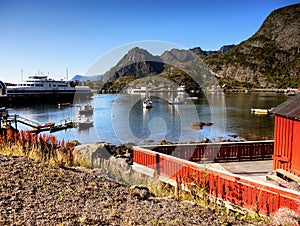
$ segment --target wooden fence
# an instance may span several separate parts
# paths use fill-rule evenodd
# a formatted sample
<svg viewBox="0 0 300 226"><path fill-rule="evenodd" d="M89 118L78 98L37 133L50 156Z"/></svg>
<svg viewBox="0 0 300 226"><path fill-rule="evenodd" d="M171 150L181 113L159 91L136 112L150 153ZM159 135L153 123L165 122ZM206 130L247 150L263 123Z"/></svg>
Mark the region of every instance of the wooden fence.
<svg viewBox="0 0 300 226"><path fill-rule="evenodd" d="M274 143L273 139L268 141L261 141L239 142L232 142L212 143L190 144L166 145L152 145L142 146L142 148L153 150L153 151L169 155L183 159L195 162L204 161L216 162L229 161L234 161L262 159L271 159L273 154L274 147Z"/></svg>
<svg viewBox="0 0 300 226"><path fill-rule="evenodd" d="M154 171L154 174L159 178L163 177L173 181L177 182L177 185L182 184L191 189L191 185L206 188L207 193L215 197L246 209L251 210L264 215L271 215L276 212L279 208L285 207L300 213L300 193L295 191L279 187L265 182L261 182L250 178L237 175L219 170L218 169L206 168L202 165L172 156L137 147L133 147L134 164L142 165Z"/></svg>

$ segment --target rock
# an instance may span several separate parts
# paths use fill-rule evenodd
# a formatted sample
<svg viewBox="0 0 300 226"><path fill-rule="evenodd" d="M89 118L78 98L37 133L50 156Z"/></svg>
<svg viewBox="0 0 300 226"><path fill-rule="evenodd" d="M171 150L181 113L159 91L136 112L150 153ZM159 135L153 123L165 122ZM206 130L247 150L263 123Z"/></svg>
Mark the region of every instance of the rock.
<svg viewBox="0 0 300 226"><path fill-rule="evenodd" d="M103 160L105 160L109 159L112 155L111 150L113 146L107 143L97 143L95 144L89 144L76 146L74 150L74 164L80 164L84 163L92 168L101 167L103 163Z"/></svg>
<svg viewBox="0 0 300 226"><path fill-rule="evenodd" d="M148 199L151 195L149 188L141 186L133 185L130 188L130 192L132 196L137 197L139 199L144 200Z"/></svg>
<svg viewBox="0 0 300 226"><path fill-rule="evenodd" d="M82 144L77 140L73 140L69 142L74 146L77 146Z"/></svg>
<svg viewBox="0 0 300 226"><path fill-rule="evenodd" d="M167 140L162 140L159 144L160 145L172 145L174 143L170 142L165 141Z"/></svg>
<svg viewBox="0 0 300 226"><path fill-rule="evenodd" d="M209 143L210 139L209 141L209 138L203 138L200 143Z"/></svg>
<svg viewBox="0 0 300 226"><path fill-rule="evenodd" d="M172 195L170 195L165 198L169 199L173 199L172 200L176 198Z"/></svg>
<svg viewBox="0 0 300 226"><path fill-rule="evenodd" d="M124 176L130 176L130 175L132 171L131 164L128 163L128 159L124 158L116 158L112 156L112 157L107 160L103 161L103 165L109 172L113 173L115 177L119 177L121 178Z"/></svg>
<svg viewBox="0 0 300 226"><path fill-rule="evenodd" d="M185 200L180 203L184 206L195 206L196 204L197 203L187 200Z"/></svg>
<svg viewBox="0 0 300 226"><path fill-rule="evenodd" d="M214 124L210 122L195 122L191 124L190 128L193 129L199 130L203 129L203 126L211 126Z"/></svg>
<svg viewBox="0 0 300 226"><path fill-rule="evenodd" d="M236 138L239 136L235 134L228 134L229 137Z"/></svg>

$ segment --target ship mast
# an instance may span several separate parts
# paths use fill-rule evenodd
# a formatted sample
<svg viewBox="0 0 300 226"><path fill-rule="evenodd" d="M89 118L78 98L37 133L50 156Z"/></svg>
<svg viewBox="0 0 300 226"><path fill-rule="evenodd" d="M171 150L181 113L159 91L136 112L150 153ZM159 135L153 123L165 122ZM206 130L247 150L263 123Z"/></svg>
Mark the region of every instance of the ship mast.
<svg viewBox="0 0 300 226"><path fill-rule="evenodd" d="M66 79L68 82L68 67L66 70Z"/></svg>
<svg viewBox="0 0 300 226"><path fill-rule="evenodd" d="M21 71L21 80L23 83L23 74L24 70L23 69L19 70Z"/></svg>

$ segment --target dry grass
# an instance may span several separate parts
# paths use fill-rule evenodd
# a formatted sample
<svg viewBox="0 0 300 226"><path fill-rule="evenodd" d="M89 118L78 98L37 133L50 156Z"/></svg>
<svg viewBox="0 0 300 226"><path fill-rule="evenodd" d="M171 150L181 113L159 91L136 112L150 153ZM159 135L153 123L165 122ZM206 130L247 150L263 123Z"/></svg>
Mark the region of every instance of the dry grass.
<svg viewBox="0 0 300 226"><path fill-rule="evenodd" d="M284 225L285 226L293 226L300 225L300 214L293 211L287 208L280 208L277 212L272 219L271 224L271 225L278 226Z"/></svg>
<svg viewBox="0 0 300 226"><path fill-rule="evenodd" d="M64 140L58 141L56 137L51 135L39 134L33 134L29 131L25 131L15 132L9 130L0 134L0 153L6 155L21 156L25 156L31 158L35 160L60 166L72 166L79 163L74 163L74 154L73 156L74 145L70 142L65 143Z"/></svg>

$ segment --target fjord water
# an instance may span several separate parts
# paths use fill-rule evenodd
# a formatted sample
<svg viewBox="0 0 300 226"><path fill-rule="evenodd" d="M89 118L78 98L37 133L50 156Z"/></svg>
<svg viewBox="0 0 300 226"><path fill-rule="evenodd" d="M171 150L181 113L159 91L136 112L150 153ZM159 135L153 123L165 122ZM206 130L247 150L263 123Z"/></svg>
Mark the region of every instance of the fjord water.
<svg viewBox="0 0 300 226"><path fill-rule="evenodd" d="M89 116L94 122L94 126L86 130L69 129L53 133L58 139L67 141L76 140L83 144L101 142L109 142L118 145L122 143L151 144L156 144L163 140L175 142L200 141L206 137L215 142L226 139L249 140L273 139L274 117L270 115L257 115L250 112L251 108L258 108L269 109L285 101L288 97L284 94L270 93L213 93L207 94L200 98L195 100L188 100L186 104L172 106L166 101L170 98L170 94L165 93L152 95L153 105L153 109L145 109L141 106L144 95L110 94L96 94L90 102L93 106L95 110L93 115ZM87 103L78 103L70 107L63 107L59 109L56 105L44 105L21 107L16 107L9 110L10 114L16 114L40 123L41 124L53 121L57 124L61 123L66 119L70 119L75 120L78 114L79 106ZM195 130L191 128L191 123L200 121L203 122L212 122L213 126L205 126L200 130ZM30 129L29 127L19 124L17 129Z"/></svg>

